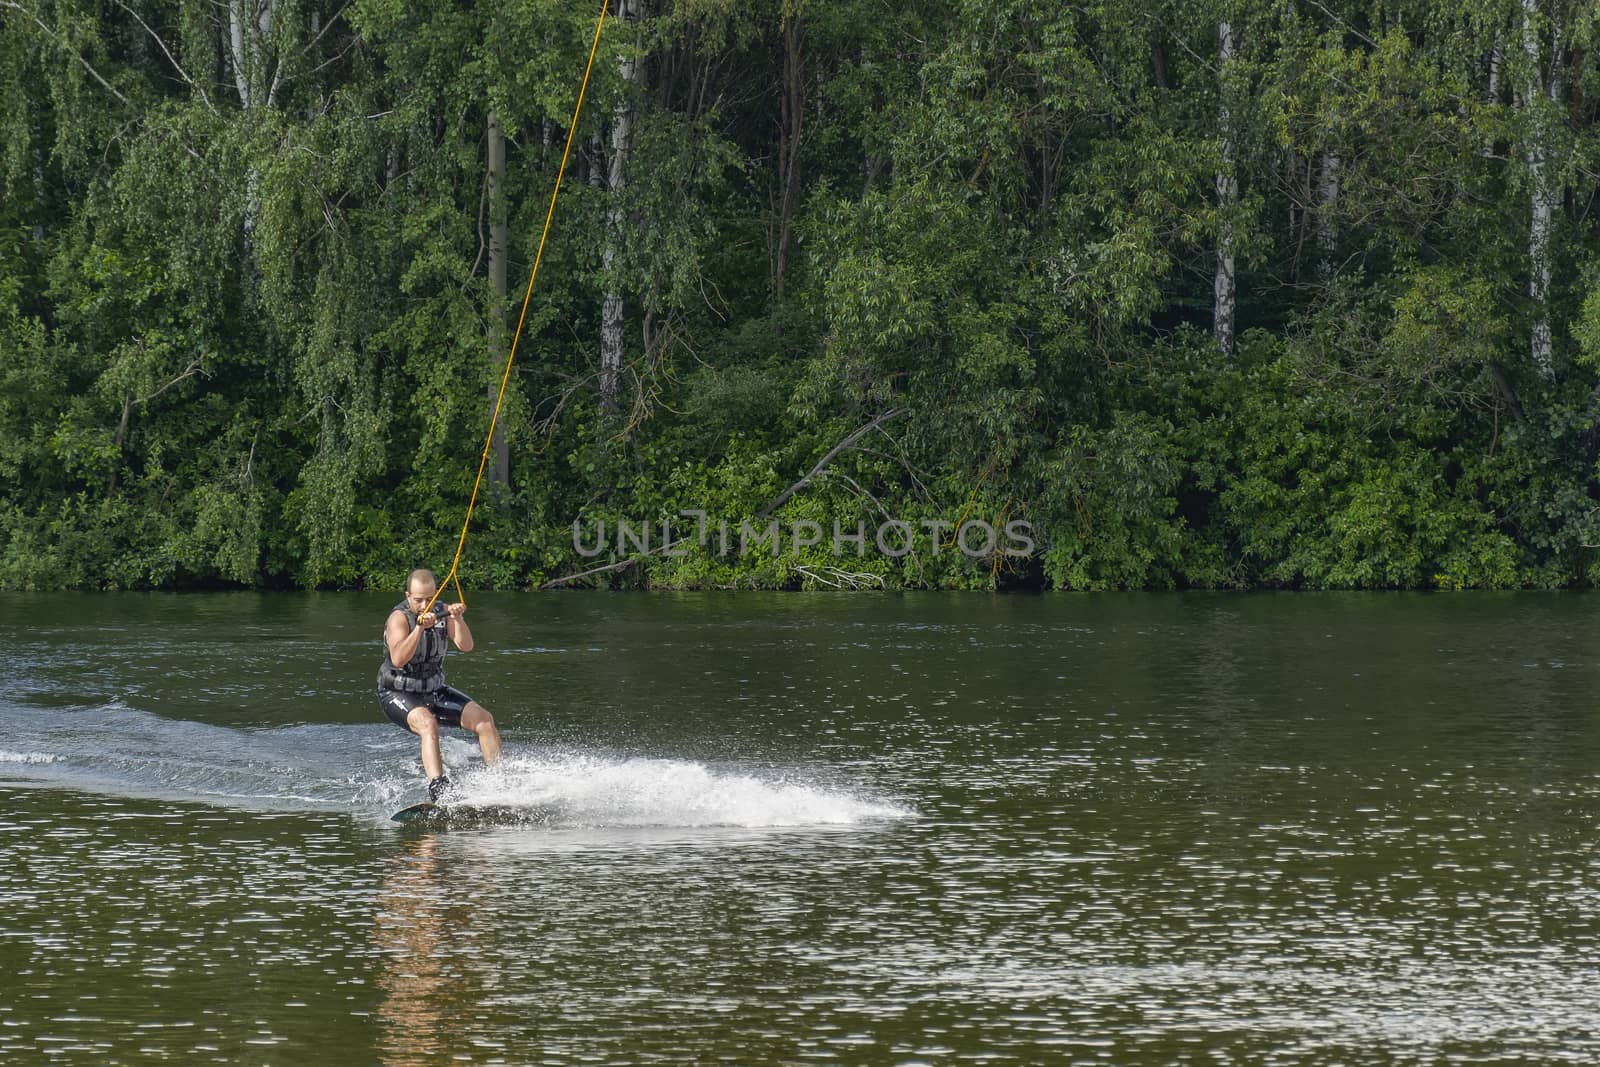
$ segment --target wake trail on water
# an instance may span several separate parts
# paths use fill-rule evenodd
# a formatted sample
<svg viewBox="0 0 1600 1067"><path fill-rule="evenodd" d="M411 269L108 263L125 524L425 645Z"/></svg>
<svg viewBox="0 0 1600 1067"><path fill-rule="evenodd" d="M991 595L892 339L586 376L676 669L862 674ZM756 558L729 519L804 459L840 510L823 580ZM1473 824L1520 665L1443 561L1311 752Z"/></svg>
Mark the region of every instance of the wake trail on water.
<svg viewBox="0 0 1600 1067"><path fill-rule="evenodd" d="M305 724L247 729L164 718L115 701L91 707L45 710L0 704L0 781L52 785L88 792L202 803L253 810L323 810L379 817L424 796L416 740L385 725ZM551 828L732 827L841 826L902 818L913 814L908 808L791 774L737 767L712 767L696 761L620 756L509 745L509 755L493 768L482 767L475 743L446 735L440 748L463 804L537 813L537 824Z"/></svg>
<svg viewBox="0 0 1600 1067"><path fill-rule="evenodd" d="M904 817L911 813L902 807L820 787L813 783L712 768L696 762L645 758L616 759L578 754L510 756L496 766L461 780L462 801L471 805L545 811L554 823L612 827L675 827L843 825Z"/></svg>

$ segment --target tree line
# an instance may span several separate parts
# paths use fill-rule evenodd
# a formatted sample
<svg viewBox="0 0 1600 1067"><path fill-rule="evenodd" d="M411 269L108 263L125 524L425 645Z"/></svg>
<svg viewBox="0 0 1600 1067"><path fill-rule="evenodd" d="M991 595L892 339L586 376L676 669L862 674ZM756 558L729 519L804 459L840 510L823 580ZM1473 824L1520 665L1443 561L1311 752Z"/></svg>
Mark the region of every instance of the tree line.
<svg viewBox="0 0 1600 1067"><path fill-rule="evenodd" d="M0 0L0 588L393 585L412 564L447 565L482 456L488 473L461 570L474 586L1100 588L1430 588L1582 586L1600 574L1600 148L1600 9L1587 0L612 0L584 110L568 129L600 5L566 0ZM893 521L918 532L909 552L838 554L828 538L781 553L728 554L702 544L594 560L579 552L573 524L650 524L684 514L853 530ZM574 146L496 435L486 443L487 421L568 134ZM1031 554L953 552L950 530L1026 522Z"/></svg>

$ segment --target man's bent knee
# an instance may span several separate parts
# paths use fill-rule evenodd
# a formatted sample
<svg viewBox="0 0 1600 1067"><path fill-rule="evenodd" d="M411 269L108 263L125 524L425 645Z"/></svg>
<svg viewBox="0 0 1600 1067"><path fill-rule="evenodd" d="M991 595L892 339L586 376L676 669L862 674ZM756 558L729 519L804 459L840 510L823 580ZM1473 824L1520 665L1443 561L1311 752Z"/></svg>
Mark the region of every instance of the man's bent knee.
<svg viewBox="0 0 1600 1067"><path fill-rule="evenodd" d="M438 730L437 720L431 709L425 706L420 706L411 710L407 717L408 724L415 733L425 736L436 734Z"/></svg>

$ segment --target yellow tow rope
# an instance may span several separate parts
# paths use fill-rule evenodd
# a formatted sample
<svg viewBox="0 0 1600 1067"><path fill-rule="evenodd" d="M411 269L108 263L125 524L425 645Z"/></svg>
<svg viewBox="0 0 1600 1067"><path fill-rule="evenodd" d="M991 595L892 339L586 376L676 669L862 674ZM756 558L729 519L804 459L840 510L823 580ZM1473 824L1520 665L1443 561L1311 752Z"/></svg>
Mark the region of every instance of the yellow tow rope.
<svg viewBox="0 0 1600 1067"><path fill-rule="evenodd" d="M465 599L460 587L458 571L472 515L489 454L512 364L514 360L554 214L600 38L607 15L609 0L602 0L599 17L568 133L566 142L523 303L502 376L466 515L463 522L454 558L448 573L439 583L435 593L423 613L430 611L445 587L453 581L463 604Z"/></svg>

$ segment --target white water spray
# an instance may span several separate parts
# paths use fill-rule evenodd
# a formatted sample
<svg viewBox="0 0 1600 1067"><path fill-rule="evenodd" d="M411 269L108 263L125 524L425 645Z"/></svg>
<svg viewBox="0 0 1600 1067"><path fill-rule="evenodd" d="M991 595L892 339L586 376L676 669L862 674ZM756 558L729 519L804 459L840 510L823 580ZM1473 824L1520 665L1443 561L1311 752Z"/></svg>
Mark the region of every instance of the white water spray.
<svg viewBox="0 0 1600 1067"><path fill-rule="evenodd" d="M903 818L913 813L904 807L803 781L764 777L738 770L714 770L698 762L645 758L610 759L587 755L556 754L508 756L499 766L473 774L460 783L464 803L547 811L556 825L599 827L778 827L812 825L845 825Z"/></svg>

